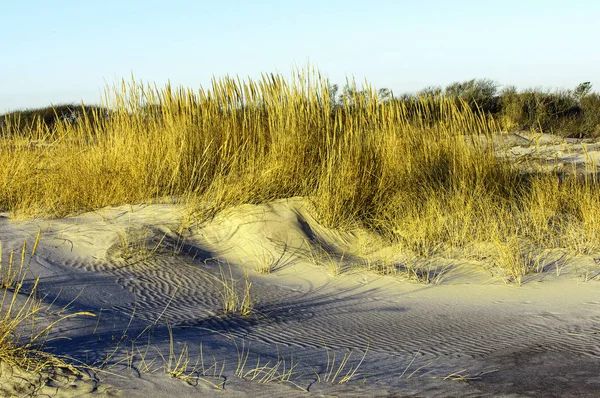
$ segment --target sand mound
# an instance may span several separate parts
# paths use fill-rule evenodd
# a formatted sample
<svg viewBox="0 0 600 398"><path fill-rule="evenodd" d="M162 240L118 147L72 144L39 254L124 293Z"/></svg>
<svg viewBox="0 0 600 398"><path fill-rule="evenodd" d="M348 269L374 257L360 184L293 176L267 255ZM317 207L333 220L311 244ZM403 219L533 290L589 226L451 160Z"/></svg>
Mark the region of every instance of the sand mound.
<svg viewBox="0 0 600 398"><path fill-rule="evenodd" d="M75 318L55 328L53 337L69 337L51 342L55 351L103 368L100 385L110 386L104 392L129 397L223 395L221 389L233 396L304 396L309 393L345 396L532 396L596 396L600 390L600 285L565 273L559 277L546 273L520 287L505 284L477 267L453 264L437 285L417 284L365 270L386 250L376 245L376 238L364 231L335 232L318 225L302 199L296 198L263 205L245 205L220 214L215 219L198 226L185 225L184 209L172 204L124 206L57 220L32 220L11 223L8 219L0 219L0 231L5 248L16 248L42 230L42 238L30 270L32 278L40 276L40 291L55 308L69 304L69 311L86 310L99 315L92 319ZM227 300L235 305L229 314L224 310ZM250 315L242 316L244 305L251 309ZM179 369L187 357L187 373Z"/></svg>

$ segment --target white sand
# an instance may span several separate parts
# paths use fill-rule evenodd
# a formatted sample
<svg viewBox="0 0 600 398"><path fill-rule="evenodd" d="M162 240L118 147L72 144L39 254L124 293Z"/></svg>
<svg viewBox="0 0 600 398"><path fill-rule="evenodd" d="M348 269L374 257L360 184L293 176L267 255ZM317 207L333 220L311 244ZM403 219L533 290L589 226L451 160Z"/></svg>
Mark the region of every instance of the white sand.
<svg viewBox="0 0 600 398"><path fill-rule="evenodd" d="M225 212L206 224L185 229L183 208L166 204L123 206L56 220L13 221L0 217L0 235L6 256L9 248L19 249L26 238L30 245L41 227L42 237L37 253L31 261L31 277L40 277L40 290L56 309L71 303L67 311L91 311L99 316L71 319L58 325L51 336L68 338L47 343L58 352L92 364L98 364L113 352L98 381L70 380L59 391L66 396L178 397L213 396L259 397L290 396L489 396L600 397L600 284L594 257L581 257L564 264L551 264L544 272L528 277L524 286L507 285L474 264L449 262L440 284L416 284L391 276L380 276L355 266L368 261L357 254L370 252L372 262L383 254L366 232L343 233L327 230L315 222L302 199L296 198L259 206L247 205ZM223 315L218 283L210 275L220 277L223 272L239 281L240 293L246 271L256 306L251 316ZM169 357L171 339L176 356L187 344L192 365L197 361L201 343L204 375L193 385L168 376L162 368ZM268 370L284 359L286 368L296 364L289 382L260 383ZM255 272L256 265L272 262L274 269L269 275ZM337 384L366 354L353 378L346 383ZM338 264L342 274L333 277L326 263ZM343 357L352 354L345 367L336 375ZM137 355L130 361L117 362L131 354L132 346ZM259 359L264 373L253 372ZM580 270L591 270L587 282ZM327 369L335 354L334 372ZM284 372L281 363L273 377ZM146 369L139 353L145 353ZM241 377L239 369L247 354ZM319 256L328 261L312 261ZM562 266L560 277L554 270Z"/></svg>

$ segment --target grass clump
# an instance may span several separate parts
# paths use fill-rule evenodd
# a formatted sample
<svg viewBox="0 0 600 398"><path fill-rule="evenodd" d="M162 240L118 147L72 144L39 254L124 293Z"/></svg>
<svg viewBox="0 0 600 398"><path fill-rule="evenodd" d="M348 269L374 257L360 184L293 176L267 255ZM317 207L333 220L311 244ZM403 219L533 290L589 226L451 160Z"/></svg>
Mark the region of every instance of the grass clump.
<svg viewBox="0 0 600 398"><path fill-rule="evenodd" d="M329 353L331 352L326 346L327 362L326 369L322 379L317 373L317 378L319 382L331 383L332 384L343 384L348 382L359 376L357 372L367 355L368 349L366 349L358 364L347 366L353 352L345 353L342 358L337 358L340 362L336 362L336 352Z"/></svg>
<svg viewBox="0 0 600 398"><path fill-rule="evenodd" d="M250 353L250 349L243 340L241 346L233 340L237 350L237 366L233 375L243 379L257 382L262 384L275 383L288 383L295 385L292 380L294 371L298 364L294 362L293 358L287 359L278 353L277 358L265 361L258 356L254 365L248 364Z"/></svg>
<svg viewBox="0 0 600 398"><path fill-rule="evenodd" d="M230 315L237 314L246 317L252 314L254 309L255 301L251 291L252 284L248 278L248 274L244 271L243 280L236 278L233 274L232 266L228 264L226 270L221 263L218 263L219 270L218 275L213 275L207 271L204 275L207 281L214 286L221 298L222 307L221 311L222 315Z"/></svg>
<svg viewBox="0 0 600 398"><path fill-rule="evenodd" d="M345 254L338 255L318 245L313 245L309 242L305 241L306 248L303 255L309 262L317 266L328 269L330 275L335 277L341 274L343 269L344 259Z"/></svg>

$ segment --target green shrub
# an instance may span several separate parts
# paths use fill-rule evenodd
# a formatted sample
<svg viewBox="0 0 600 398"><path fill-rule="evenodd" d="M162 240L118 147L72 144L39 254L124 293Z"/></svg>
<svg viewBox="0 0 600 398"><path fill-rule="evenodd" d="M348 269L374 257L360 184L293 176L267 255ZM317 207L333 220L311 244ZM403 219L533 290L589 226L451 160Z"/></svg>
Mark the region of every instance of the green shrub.
<svg viewBox="0 0 600 398"><path fill-rule="evenodd" d="M566 90L553 92L543 91L539 89L529 89L518 93L514 87L508 87L502 91L499 98L500 114L503 118L509 120L520 129L542 131L567 136L581 136L580 126L583 113L582 108L571 91Z"/></svg>
<svg viewBox="0 0 600 398"><path fill-rule="evenodd" d="M75 125L74 124L88 120L102 120L107 118L109 114L109 110L98 106L90 105L61 104L60 105L38 108L19 110L0 115L0 136L30 136L32 132L38 132L42 131L47 134L55 131L59 123Z"/></svg>
<svg viewBox="0 0 600 398"><path fill-rule="evenodd" d="M581 130L580 129L582 135L588 137L600 137L600 94L596 93L592 93L581 98L581 106L583 113L582 117Z"/></svg>
<svg viewBox="0 0 600 398"><path fill-rule="evenodd" d="M498 84L492 80L486 79L472 79L472 80L461 82L455 82L445 88L444 94L450 97L459 98L468 104L473 111L481 111L487 113L497 113L499 109Z"/></svg>

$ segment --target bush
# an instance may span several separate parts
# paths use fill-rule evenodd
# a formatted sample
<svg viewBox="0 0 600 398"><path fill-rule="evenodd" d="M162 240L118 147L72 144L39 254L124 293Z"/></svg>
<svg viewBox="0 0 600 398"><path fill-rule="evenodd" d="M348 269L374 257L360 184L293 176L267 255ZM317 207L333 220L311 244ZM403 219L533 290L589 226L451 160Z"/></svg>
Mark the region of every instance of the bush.
<svg viewBox="0 0 600 398"><path fill-rule="evenodd" d="M459 98L467 103L473 111L481 111L487 113L497 113L499 109L498 84L492 80L486 79L472 79L472 80L461 82L456 82L446 87L444 94L450 97Z"/></svg>
<svg viewBox="0 0 600 398"><path fill-rule="evenodd" d="M529 89L518 93L514 87L509 87L501 92L499 99L500 114L503 120L507 120L520 129L527 130L533 130L549 132L565 136L581 136L580 126L583 114L582 108L571 91L563 91L549 92L536 89Z"/></svg>
<svg viewBox="0 0 600 398"><path fill-rule="evenodd" d="M592 93L581 98L581 106L583 113L582 117L581 130L580 129L582 135L588 137L600 137L600 94L596 93Z"/></svg>
<svg viewBox="0 0 600 398"><path fill-rule="evenodd" d="M69 124L73 125L86 119L91 120L101 120L107 118L109 114L109 110L98 106L88 105L61 104L61 105L14 111L6 114L0 115L0 132L1 136L27 135L32 131L38 131L53 132L59 123Z"/></svg>
<svg viewBox="0 0 600 398"><path fill-rule="evenodd" d="M545 91L541 89L528 89L519 92L515 86L508 86L499 91L497 82L487 79L473 79L468 81L452 83L444 89L438 86L430 86L413 95L407 94L392 98L394 102L400 103L411 117L423 115L422 104L427 103L430 108L424 123L439 122L443 116L443 110L433 109L442 102L430 101L444 97L453 99L458 110L462 110L465 106L475 113L490 115L501 122L502 127L506 130L530 130L557 134L565 137L584 138L600 137L600 94L591 92L592 87L589 82L582 83L572 90Z"/></svg>

